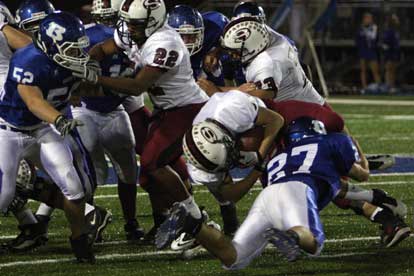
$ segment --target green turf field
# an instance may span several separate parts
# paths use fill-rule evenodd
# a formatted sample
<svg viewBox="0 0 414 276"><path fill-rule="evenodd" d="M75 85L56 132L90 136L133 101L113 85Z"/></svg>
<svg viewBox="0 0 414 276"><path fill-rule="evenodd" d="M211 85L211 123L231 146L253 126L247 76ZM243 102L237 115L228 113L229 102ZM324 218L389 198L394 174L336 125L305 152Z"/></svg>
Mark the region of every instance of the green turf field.
<svg viewBox="0 0 414 276"><path fill-rule="evenodd" d="M170 251L156 251L153 247L124 243L123 224L116 188L106 187L97 189L96 203L111 210L114 216L113 222L109 225L104 234L105 243L96 245L97 265L73 265L68 240L69 231L62 211L57 211L53 214L48 244L31 253L0 255L0 275L17 275L21 276L32 275L109 275L113 276L122 275L264 275L408 275L414 275L414 240L409 238L395 248L386 250L378 247L378 227L349 211L340 210L330 205L321 214L328 240L320 258L305 258L294 263L288 263L278 257L275 251L270 249L243 271L226 272L214 258L206 253L202 253L193 260L182 260L178 254ZM340 105L334 104L333 107L344 116L350 129L367 153L389 153L414 156L414 106L348 105ZM379 187L402 199L410 206L408 223L412 223L414 196L414 173L410 175L376 176L371 178L365 187ZM197 186L194 191L197 204L206 206L211 218L220 223L219 208L209 193L203 187ZM139 190L138 204L139 220L147 230L151 225L152 221L148 198L143 191ZM17 233L14 218L0 218L0 242ZM242 220L260 189L257 186L238 204L239 216ZM36 204L30 203L33 208Z"/></svg>

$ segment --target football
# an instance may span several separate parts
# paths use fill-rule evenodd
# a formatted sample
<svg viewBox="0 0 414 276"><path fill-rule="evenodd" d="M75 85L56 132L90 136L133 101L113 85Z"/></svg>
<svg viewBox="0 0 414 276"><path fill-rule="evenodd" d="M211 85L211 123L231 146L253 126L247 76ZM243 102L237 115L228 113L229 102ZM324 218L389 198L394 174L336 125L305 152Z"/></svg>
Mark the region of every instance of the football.
<svg viewBox="0 0 414 276"><path fill-rule="evenodd" d="M260 126L256 126L251 129L245 132L240 135L237 144L238 149L242 151L257 151L259 148L263 139L264 135L264 128Z"/></svg>

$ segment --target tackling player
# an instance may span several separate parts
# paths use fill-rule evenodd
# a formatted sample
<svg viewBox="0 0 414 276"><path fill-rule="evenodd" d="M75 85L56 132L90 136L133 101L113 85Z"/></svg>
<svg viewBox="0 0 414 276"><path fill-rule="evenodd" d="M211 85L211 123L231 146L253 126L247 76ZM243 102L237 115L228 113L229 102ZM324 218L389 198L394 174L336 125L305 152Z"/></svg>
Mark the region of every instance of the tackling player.
<svg viewBox="0 0 414 276"><path fill-rule="evenodd" d="M357 163L358 153L350 138L346 135L335 133L327 134L322 123L309 117L302 117L292 122L288 126L285 139L287 146L281 153L270 160L267 166L269 185L257 197L248 215L236 233L234 238L231 242L220 232L203 224L201 219L194 219L182 204L176 203L168 220L161 227L156 240L158 248L164 248L174 236L181 231L193 234L200 243L223 263L225 269L241 269L247 266L252 260L260 255L270 241L289 261L294 261L299 257L301 250L314 255L318 255L322 249L325 237L319 213L341 190L341 176L346 175L358 181L365 181L370 174ZM238 189L237 184L228 189L233 198L241 198L249 189ZM404 233L398 237L398 242L409 236L410 230L406 228ZM175 223L175 227L167 228Z"/></svg>
<svg viewBox="0 0 414 276"><path fill-rule="evenodd" d="M91 185L93 178L90 172L77 169L79 165L84 168L84 161L82 156L73 156L68 148L66 140L81 141L74 131L77 126L82 126L81 122L67 117L62 113L68 106L68 99L77 85L68 69L85 65L89 58L83 49L89 45L83 26L79 19L67 13L56 13L50 15L41 22L38 35L35 43L17 51L11 60L8 77L1 95L0 110L2 143L1 150L7 158L0 161L2 188L0 196L0 209L5 211L12 200L15 190L15 179L19 162L24 156L32 159L51 176L53 180L60 188L65 196L63 206L71 227L72 234L70 240L73 251L78 261L83 262L94 262L94 255L88 243L85 231L85 219L84 214L85 200L91 193ZM56 132L49 124L54 124L55 128L61 135ZM45 65L38 68L38 64Z"/></svg>
<svg viewBox="0 0 414 276"><path fill-rule="evenodd" d="M201 217L201 213L185 187L185 182L189 186L187 170L181 157L182 153L181 140L184 133L191 126L192 120L198 112L208 97L199 87L193 78L188 50L175 30L166 25L166 9L163 1L124 0L121 5L120 20L114 39L110 41L93 48L91 52L92 57L101 61L106 55L115 53L123 49L128 51L129 58L141 69L134 78L112 77L99 76L94 71L87 67L74 73L74 75L115 90L122 93L133 95L140 95L147 90L154 106L154 112L151 119L152 121L141 157L140 185L149 193L153 208L158 208L155 201L158 194L163 192L168 194L176 201L185 202L193 211L196 216ZM165 217L162 214L157 214L160 218L156 224ZM158 213L163 211L157 209ZM166 203L161 201L161 205Z"/></svg>

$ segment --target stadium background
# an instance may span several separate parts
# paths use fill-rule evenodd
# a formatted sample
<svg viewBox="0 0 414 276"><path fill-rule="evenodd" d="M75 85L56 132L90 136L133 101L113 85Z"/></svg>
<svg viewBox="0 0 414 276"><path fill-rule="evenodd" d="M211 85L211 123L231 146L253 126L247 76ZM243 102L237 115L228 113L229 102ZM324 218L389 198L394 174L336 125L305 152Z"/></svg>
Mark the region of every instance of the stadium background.
<svg viewBox="0 0 414 276"><path fill-rule="evenodd" d="M414 69L411 65L414 60L414 18L410 15L414 14L414 0L370 0L366 1L346 0L257 0L256 2L264 8L269 25L291 38L296 42L301 54L302 59L312 67L315 86L323 91L317 71L309 44L304 31L309 30L312 41L315 47L327 88L324 93L335 94L359 94L361 90L359 75L359 63L355 41L355 36L361 23L362 15L366 12L372 13L379 29L379 49L381 46L381 34L385 27L386 17L394 12L401 19L399 28L401 49L401 59L397 66L396 81L398 89L398 94L406 95L414 92L414 80L412 76ZM166 0L167 9L171 9L175 4L186 4L197 8L201 11L217 10L229 16L237 0L174 0L170 1ZM85 23L91 20L87 12L90 8L91 0L68 1L58 0L51 0L56 8L73 12L80 16ZM11 0L4 1L13 12L21 1ZM384 57L380 48L380 54L379 58L380 70L381 75L384 76ZM368 82L372 81L372 77L368 74ZM385 94L389 92L385 90L378 93Z"/></svg>

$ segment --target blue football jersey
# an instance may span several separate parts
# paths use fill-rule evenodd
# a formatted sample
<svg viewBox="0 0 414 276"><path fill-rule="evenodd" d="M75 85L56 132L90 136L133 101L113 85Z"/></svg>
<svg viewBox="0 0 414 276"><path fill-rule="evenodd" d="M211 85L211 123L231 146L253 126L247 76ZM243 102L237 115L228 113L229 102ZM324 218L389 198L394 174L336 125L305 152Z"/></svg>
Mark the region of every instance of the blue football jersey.
<svg viewBox="0 0 414 276"><path fill-rule="evenodd" d="M207 12L202 14L204 26L205 27L204 34L204 38L202 48L199 52L192 56L191 57L191 61L193 72L194 78L197 79L202 74L203 70L203 61L208 52L210 52L214 47L218 47L220 43L220 38L225 26L225 22L219 19L223 16L217 12ZM224 86L224 70L223 65L220 65L215 72L211 73L206 73L207 79L211 81L215 84L219 86Z"/></svg>
<svg viewBox="0 0 414 276"><path fill-rule="evenodd" d="M108 113L113 111L122 103L126 96L120 96L111 92L111 90L107 88L103 88L104 93L108 96L100 97L82 97L82 101L85 106L89 109L95 111L103 113ZM125 70L129 64L129 60L125 54L121 53L115 55L107 57L99 63L101 67L103 76L115 77L119 76L121 72ZM86 34L89 38L90 42L90 49L95 45L113 37L114 33L114 29L100 24L96 24L92 25L86 26Z"/></svg>
<svg viewBox="0 0 414 276"><path fill-rule="evenodd" d="M73 90L80 84L72 75L71 71L58 65L53 61L39 49L31 44L15 52L11 60L8 74L6 82L0 96L0 117L9 123L17 127L30 127L40 124L41 120L31 113L19 94L17 87L21 84L39 87L45 99L58 110L63 110L69 103L69 99Z"/></svg>
<svg viewBox="0 0 414 276"><path fill-rule="evenodd" d="M359 156L356 148L352 141L348 136L337 133L330 134L305 138L289 147L272 159L268 164L268 180L269 184L273 184L290 181L300 181L310 186L314 191L318 199L318 206L320 210L326 206L339 192L341 185L340 180L341 176L347 176L351 168L355 161L359 161Z"/></svg>

